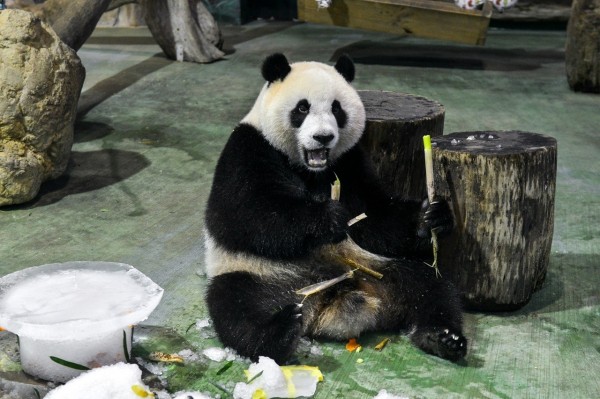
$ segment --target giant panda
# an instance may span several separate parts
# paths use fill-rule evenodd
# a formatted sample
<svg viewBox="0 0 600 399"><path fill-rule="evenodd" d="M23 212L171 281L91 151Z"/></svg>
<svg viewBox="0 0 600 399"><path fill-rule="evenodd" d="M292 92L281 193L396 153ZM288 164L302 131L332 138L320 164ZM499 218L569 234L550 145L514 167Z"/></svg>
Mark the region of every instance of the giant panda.
<svg viewBox="0 0 600 399"><path fill-rule="evenodd" d="M316 62L289 63L283 54L274 54L266 58L262 66L262 75L266 81L252 108L233 131L218 160L205 213L206 264L209 281L206 294L207 305L215 330L223 344L252 359L265 355L282 364L293 358L300 336L345 340L369 331L405 332L414 344L425 352L456 362L466 355L467 341L462 332L462 312L458 294L450 283L437 277L424 260L431 255L430 232L433 227L440 237L452 230L454 218L446 201L407 201L391 197L380 184L367 157L357 144L365 128L365 110L357 92L350 84L355 74L354 64L348 56L341 56L334 66ZM381 280L356 270L353 276L310 296L299 295L298 289L336 278L349 270L339 256L369 267L383 274ZM337 178L342 183L339 201L331 198L331 186ZM349 227L349 220L364 212L368 217Z"/></svg>

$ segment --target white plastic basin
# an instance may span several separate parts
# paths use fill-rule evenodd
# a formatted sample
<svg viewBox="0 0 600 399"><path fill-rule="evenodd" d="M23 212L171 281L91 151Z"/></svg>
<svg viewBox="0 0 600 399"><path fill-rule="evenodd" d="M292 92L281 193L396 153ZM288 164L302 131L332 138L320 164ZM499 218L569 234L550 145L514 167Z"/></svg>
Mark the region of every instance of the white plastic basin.
<svg viewBox="0 0 600 399"><path fill-rule="evenodd" d="M122 362L129 356L131 348L132 326L146 319L159 303L164 290L132 266L120 263L88 261L49 264L25 269L0 278L0 327L19 335L21 363L24 371L33 376L51 381L64 382L83 372L56 362L53 357L90 368Z"/></svg>

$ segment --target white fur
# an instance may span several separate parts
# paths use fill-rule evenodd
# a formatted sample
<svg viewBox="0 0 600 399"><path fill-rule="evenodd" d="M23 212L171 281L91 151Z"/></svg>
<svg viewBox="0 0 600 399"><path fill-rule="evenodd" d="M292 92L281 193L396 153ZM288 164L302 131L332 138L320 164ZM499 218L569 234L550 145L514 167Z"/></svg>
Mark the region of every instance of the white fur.
<svg viewBox="0 0 600 399"><path fill-rule="evenodd" d="M331 66L316 62L299 62L291 64L291 72L281 81L276 81L263 87L252 109L242 121L256 127L273 146L288 156L292 163L306 166L304 160L304 150L311 150L323 147L312 137L317 133L333 134L334 139L325 146L330 149L329 160L333 161L355 145L362 135L365 124L365 109L356 90ZM306 99L310 105L310 111L300 128L295 128L291 125L290 113L301 99ZM344 128L338 129L337 123L330 107L334 100L339 101L347 116L347 122Z"/></svg>
<svg viewBox="0 0 600 399"><path fill-rule="evenodd" d="M278 261L274 261L264 257L255 256L238 252L232 252L218 245L207 230L205 228L205 256L206 272L208 277L214 277L223 274L233 272L249 272L264 277L270 277L284 280L288 278L292 280L298 277L293 271L297 268L289 263Z"/></svg>

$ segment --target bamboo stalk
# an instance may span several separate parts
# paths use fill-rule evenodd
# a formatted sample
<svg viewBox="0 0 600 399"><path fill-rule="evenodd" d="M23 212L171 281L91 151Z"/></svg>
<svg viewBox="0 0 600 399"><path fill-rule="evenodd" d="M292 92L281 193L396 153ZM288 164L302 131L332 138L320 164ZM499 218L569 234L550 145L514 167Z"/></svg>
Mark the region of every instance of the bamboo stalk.
<svg viewBox="0 0 600 399"><path fill-rule="evenodd" d="M431 140L430 135L423 136L424 150L425 162L426 176L428 199L430 204L433 203L435 192L435 188L433 172L432 149L431 144ZM436 273L436 276L441 277L441 273L439 271L437 260L438 249L438 245L437 236L436 232L432 228L431 233L431 239L433 250L433 262L430 266L434 268Z"/></svg>
<svg viewBox="0 0 600 399"><path fill-rule="evenodd" d="M360 264L353 260L343 256L337 255L335 257L339 262L347 265L357 269L361 271L378 279L382 279L384 275L380 273L361 264Z"/></svg>

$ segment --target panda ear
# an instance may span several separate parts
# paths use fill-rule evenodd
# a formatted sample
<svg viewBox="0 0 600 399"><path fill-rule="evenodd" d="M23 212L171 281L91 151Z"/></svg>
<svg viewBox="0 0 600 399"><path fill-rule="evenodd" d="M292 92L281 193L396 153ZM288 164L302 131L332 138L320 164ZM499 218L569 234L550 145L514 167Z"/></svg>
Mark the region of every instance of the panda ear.
<svg viewBox="0 0 600 399"><path fill-rule="evenodd" d="M343 54L337 61L334 68L344 77L347 82L353 82L355 75L355 69L354 64L351 58L347 54Z"/></svg>
<svg viewBox="0 0 600 399"><path fill-rule="evenodd" d="M282 80L288 75L291 70L290 64L287 59L283 54L279 53L275 53L267 57L263 63L262 68L262 74L265 80L271 83L277 80Z"/></svg>

